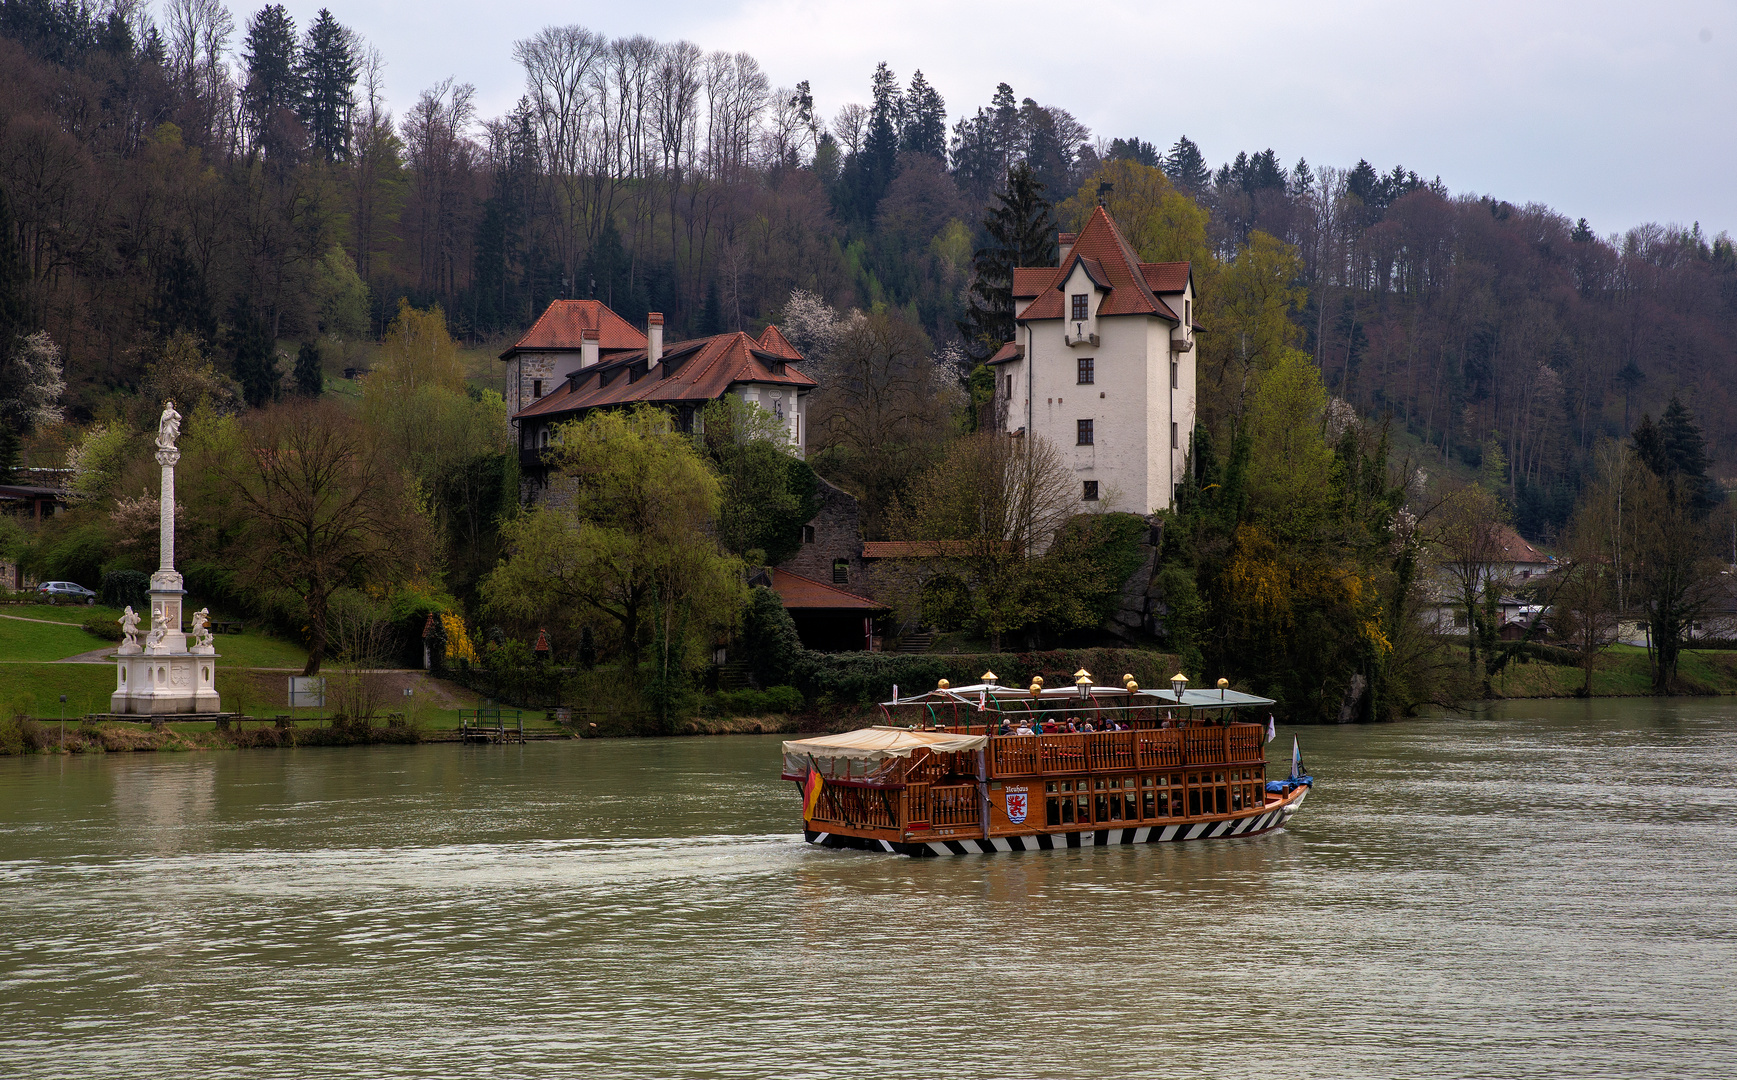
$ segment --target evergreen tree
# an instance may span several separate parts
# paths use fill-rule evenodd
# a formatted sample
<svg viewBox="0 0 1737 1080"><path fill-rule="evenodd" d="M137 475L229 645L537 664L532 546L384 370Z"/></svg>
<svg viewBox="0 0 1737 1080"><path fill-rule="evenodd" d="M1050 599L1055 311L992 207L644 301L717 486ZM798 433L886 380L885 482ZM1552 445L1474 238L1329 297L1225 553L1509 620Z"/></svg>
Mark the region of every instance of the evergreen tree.
<svg viewBox="0 0 1737 1080"><path fill-rule="evenodd" d="M318 397L323 391L324 384L322 354L319 345L313 341L306 341L300 346L294 368L293 376L298 392L311 397Z"/></svg>
<svg viewBox="0 0 1737 1080"><path fill-rule="evenodd" d="M349 154L350 117L355 107L354 87L359 71L353 34L336 22L328 9L322 8L307 33L300 57L299 78L305 94L301 102L300 115L309 132L313 146L327 161L346 161Z"/></svg>
<svg viewBox="0 0 1737 1080"><path fill-rule="evenodd" d="M1112 139L1108 157L1109 161L1130 160L1148 167L1160 167L1162 159L1157 149L1152 143L1136 138L1127 139Z"/></svg>
<svg viewBox="0 0 1737 1080"><path fill-rule="evenodd" d="M238 297L229 314L228 346L233 358L233 372L243 391L245 399L250 406L260 407L275 399L278 391L278 375L274 345L267 322L258 316L244 298Z"/></svg>
<svg viewBox="0 0 1737 1080"><path fill-rule="evenodd" d="M215 338L216 319L205 276L189 255L183 235L177 231L171 238L168 258L158 277L149 318L152 330L165 338L181 330L198 335L203 342L211 342Z"/></svg>
<svg viewBox="0 0 1737 1080"><path fill-rule="evenodd" d="M936 89L927 82L921 71L917 69L905 94L900 141L901 149L907 152L928 154L945 159L946 154L946 113L944 100Z"/></svg>
<svg viewBox="0 0 1737 1080"><path fill-rule="evenodd" d="M973 273L966 316L957 323L971 357L980 364L1014 336L1012 281L1014 267L1052 265L1056 260L1055 225L1050 203L1043 195L1044 188L1028 165L1021 163L1008 170L1005 190L996 194L996 203L982 223L990 243L974 252Z"/></svg>
<svg viewBox="0 0 1737 1080"><path fill-rule="evenodd" d="M299 113L302 97L295 23L281 4L272 4L261 9L249 22L244 44L247 80L243 95L254 138L268 157L284 154L292 149L280 130L285 115Z"/></svg>
<svg viewBox="0 0 1737 1080"><path fill-rule="evenodd" d="M899 134L903 101L897 81L885 62L880 62L873 76L873 100L863 150L857 159L855 212L862 221L871 222L877 205L896 175Z"/></svg>
<svg viewBox="0 0 1737 1080"><path fill-rule="evenodd" d="M1571 235L1571 240L1576 243L1588 243L1595 239L1586 218L1582 217L1577 222L1576 226Z"/></svg>
<svg viewBox="0 0 1737 1080"><path fill-rule="evenodd" d="M1186 136L1181 136L1165 157L1164 168L1167 175L1177 187L1191 194L1197 194L1205 188L1209 179L1209 172L1198 146Z"/></svg>
<svg viewBox="0 0 1737 1080"><path fill-rule="evenodd" d="M1646 414L1632 432L1632 443L1637 456L1654 474L1664 481L1671 496L1685 500L1695 518L1702 518L1721 501L1721 493L1706 472L1711 463L1706 450L1704 435L1687 408L1674 395L1657 424Z"/></svg>
<svg viewBox="0 0 1737 1080"><path fill-rule="evenodd" d="M25 289L28 281L28 271L17 243L17 235L5 187L0 185L0 366L4 363L14 342L29 331L30 321Z"/></svg>
<svg viewBox="0 0 1737 1080"><path fill-rule="evenodd" d="M715 279L708 283L699 333L702 337L725 333L724 317Z"/></svg>

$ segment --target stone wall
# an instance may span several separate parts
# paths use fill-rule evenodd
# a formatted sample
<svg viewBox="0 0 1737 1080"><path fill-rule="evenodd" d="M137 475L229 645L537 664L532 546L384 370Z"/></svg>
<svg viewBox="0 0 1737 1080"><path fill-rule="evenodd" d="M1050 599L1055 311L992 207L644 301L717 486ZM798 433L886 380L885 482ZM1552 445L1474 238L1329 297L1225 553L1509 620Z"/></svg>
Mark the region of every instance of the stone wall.
<svg viewBox="0 0 1737 1080"><path fill-rule="evenodd" d="M817 476L817 494L821 503L820 509L808 526L813 529L813 541L805 540L795 556L780 565L780 569L829 584L833 584L833 563L843 559L848 565L848 583L838 586L853 593L873 597L867 565L862 558L861 515L859 504L855 497Z"/></svg>

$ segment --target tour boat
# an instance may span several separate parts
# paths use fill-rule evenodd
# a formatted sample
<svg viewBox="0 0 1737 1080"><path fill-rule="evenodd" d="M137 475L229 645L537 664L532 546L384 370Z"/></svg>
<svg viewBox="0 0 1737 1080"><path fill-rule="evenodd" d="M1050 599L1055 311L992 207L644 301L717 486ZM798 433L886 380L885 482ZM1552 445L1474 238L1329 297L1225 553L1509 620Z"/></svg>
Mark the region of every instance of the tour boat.
<svg viewBox="0 0 1737 1080"><path fill-rule="evenodd" d="M1045 688L1038 677L1027 690L999 685L992 671L977 684L952 688L945 679L931 692L882 703L888 723L845 733L783 742L783 778L801 784L805 840L817 845L923 856L1135 844L1260 835L1283 826L1299 809L1313 785L1294 749L1290 777L1267 781L1265 751L1272 724L1234 721L1233 711L1273 705L1273 700L1230 690L1223 679L1216 689L1189 690L1179 674L1168 692L1143 689L1128 675L1121 686L1095 684L1083 669L1072 687ZM899 725L897 710L914 711L914 723Z"/></svg>

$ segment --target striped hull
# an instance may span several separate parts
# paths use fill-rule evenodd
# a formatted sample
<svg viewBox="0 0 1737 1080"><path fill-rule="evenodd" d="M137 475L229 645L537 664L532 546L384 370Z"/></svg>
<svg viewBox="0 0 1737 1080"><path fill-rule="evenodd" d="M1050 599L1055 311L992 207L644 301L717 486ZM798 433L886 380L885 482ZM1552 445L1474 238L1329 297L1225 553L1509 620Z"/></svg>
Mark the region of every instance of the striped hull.
<svg viewBox="0 0 1737 1080"><path fill-rule="evenodd" d="M1301 805L1309 789L1301 787L1283 802L1244 816L1215 821L1062 832L1046 832L988 838L950 838L945 840L897 842L830 832L805 830L805 841L825 847L856 849L919 857L1159 843L1260 835L1283 826Z"/></svg>

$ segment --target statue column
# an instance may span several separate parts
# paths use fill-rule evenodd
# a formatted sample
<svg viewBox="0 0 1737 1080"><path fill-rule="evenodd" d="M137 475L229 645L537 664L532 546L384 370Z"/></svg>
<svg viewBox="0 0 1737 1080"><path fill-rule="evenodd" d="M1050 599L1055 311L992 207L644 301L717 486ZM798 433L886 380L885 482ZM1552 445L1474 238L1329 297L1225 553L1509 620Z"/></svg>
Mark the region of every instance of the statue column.
<svg viewBox="0 0 1737 1080"><path fill-rule="evenodd" d="M160 524L160 561L159 572L166 575L174 573L175 466L179 458L178 448L158 448L155 456L161 467Z"/></svg>

